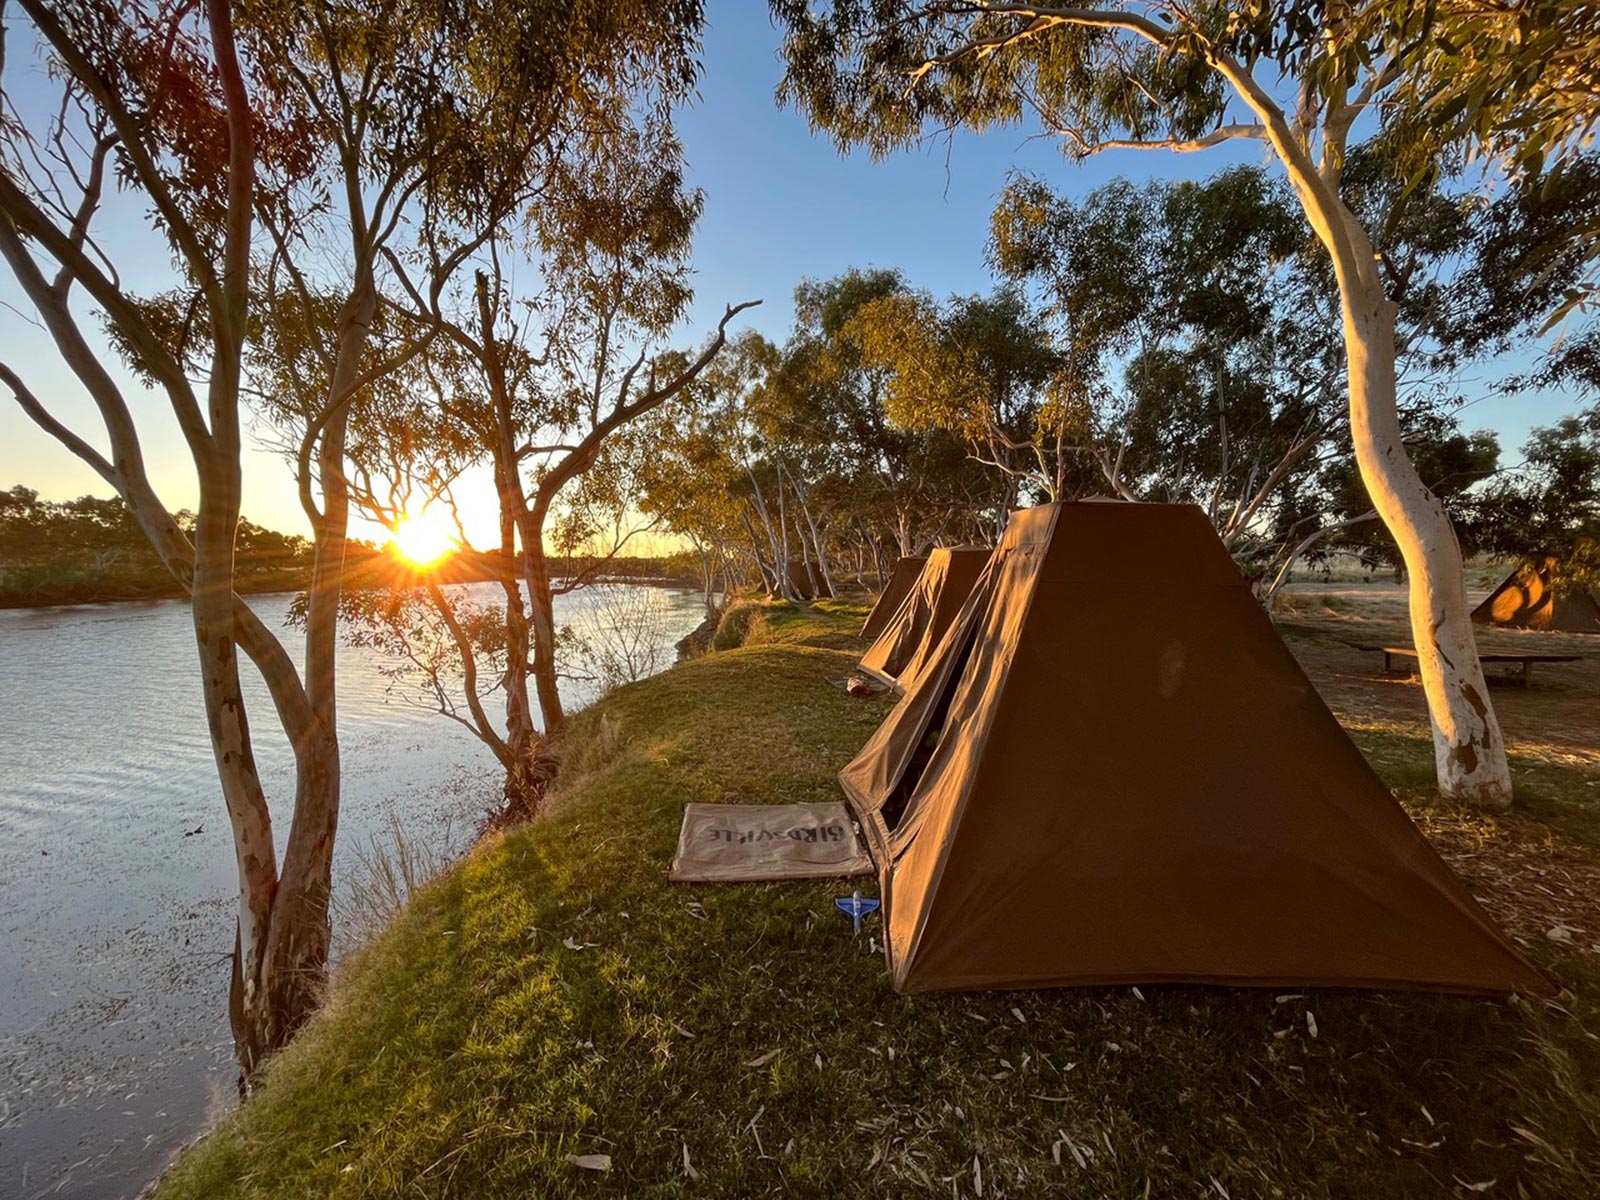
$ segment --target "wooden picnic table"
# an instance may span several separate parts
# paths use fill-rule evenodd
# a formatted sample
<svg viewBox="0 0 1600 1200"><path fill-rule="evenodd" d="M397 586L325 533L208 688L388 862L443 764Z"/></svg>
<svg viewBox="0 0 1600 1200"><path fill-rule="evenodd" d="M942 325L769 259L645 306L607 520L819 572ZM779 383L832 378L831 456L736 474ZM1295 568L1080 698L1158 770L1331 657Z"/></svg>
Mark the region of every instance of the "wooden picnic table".
<svg viewBox="0 0 1600 1200"><path fill-rule="evenodd" d="M1531 682L1533 666L1537 663L1563 663L1580 661L1583 656L1574 654L1556 654L1532 652L1513 652L1492 651L1479 653L1480 664L1516 663L1522 666L1522 687L1527 688ZM1418 657L1415 648L1362 644L1353 644L1354 648L1365 651L1384 653L1384 673L1391 673L1395 658L1416 661Z"/></svg>

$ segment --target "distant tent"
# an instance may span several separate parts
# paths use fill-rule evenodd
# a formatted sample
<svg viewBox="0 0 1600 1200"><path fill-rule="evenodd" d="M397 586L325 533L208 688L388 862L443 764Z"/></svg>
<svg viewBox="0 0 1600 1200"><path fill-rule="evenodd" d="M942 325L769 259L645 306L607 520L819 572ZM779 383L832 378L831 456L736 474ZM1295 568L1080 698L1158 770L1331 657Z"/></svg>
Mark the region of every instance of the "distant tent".
<svg viewBox="0 0 1600 1200"><path fill-rule="evenodd" d="M1562 589L1555 583L1556 560L1548 557L1539 561L1527 560L1472 612L1472 619L1480 623L1537 630L1593 633L1600 632L1600 588L1575 586Z"/></svg>
<svg viewBox="0 0 1600 1200"><path fill-rule="evenodd" d="M982 578L923 673L839 778L865 830L880 872L892 982L901 991L1181 982L1234 985L1402 987L1485 993L1550 990L1440 860L1331 715L1284 645L1201 510L1192 506L1083 502L1015 512Z"/></svg>
<svg viewBox="0 0 1600 1200"><path fill-rule="evenodd" d="M915 585L860 662L857 669L900 691L928 660L949 624L953 621L983 571L991 552L978 546L932 549Z"/></svg>
<svg viewBox="0 0 1600 1200"><path fill-rule="evenodd" d="M862 627L861 636L868 639L876 639L894 617L905 598L915 586L927 560L922 557L900 557L896 563L874 606Z"/></svg>
<svg viewBox="0 0 1600 1200"><path fill-rule="evenodd" d="M790 560L787 565L788 576L792 592L798 599L809 600L830 594L818 571L808 563L797 560Z"/></svg>

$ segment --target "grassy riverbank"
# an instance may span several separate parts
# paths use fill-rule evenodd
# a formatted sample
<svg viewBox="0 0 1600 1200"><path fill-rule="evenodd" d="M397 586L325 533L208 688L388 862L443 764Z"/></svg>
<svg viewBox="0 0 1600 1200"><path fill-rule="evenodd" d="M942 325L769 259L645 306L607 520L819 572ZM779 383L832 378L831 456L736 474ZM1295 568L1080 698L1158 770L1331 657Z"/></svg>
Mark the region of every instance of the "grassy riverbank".
<svg viewBox="0 0 1600 1200"><path fill-rule="evenodd" d="M853 664L859 607L763 607L743 626L743 644L620 691L577 720L553 815L490 841L433 886L343 971L327 1008L270 1070L264 1092L179 1161L158 1197L847 1196L1571 1196L1600 1194L1600 974L1587 947L1540 938L1530 952L1570 989L1553 1005L1321 991L1295 996L1189 987L898 997L887 988L881 956L832 907L841 883L685 887L665 880L685 801L785 802L836 798L835 774L881 719L886 702L854 700L822 682ZM1429 747L1412 727L1374 727L1358 737L1430 828L1476 839L1474 852L1451 855L1472 885L1504 879L1486 866L1553 846L1593 867L1591 771L1540 769L1534 814L1501 819L1423 808ZM572 1157L610 1155L605 1174L574 1164Z"/></svg>

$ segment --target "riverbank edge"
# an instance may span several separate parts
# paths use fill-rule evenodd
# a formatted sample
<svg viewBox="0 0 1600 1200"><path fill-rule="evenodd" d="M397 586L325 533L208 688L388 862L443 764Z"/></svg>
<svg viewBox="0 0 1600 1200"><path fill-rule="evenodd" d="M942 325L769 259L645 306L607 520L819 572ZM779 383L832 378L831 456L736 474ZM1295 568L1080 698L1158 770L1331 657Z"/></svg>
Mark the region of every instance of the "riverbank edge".
<svg viewBox="0 0 1600 1200"><path fill-rule="evenodd" d="M884 715L886 700L856 701L824 683L858 658L861 605L750 605L716 651L616 692L575 719L548 815L489 839L427 890L339 974L326 1007L269 1070L261 1094L183 1155L157 1186L156 1197L590 1195L800 1195L973 1194L981 1171L992 1195L1184 1193L1222 1186L1252 1195L1269 1183L1295 1195L1410 1195L1491 1178L1537 1195L1584 1194L1600 1177L1594 968L1560 946L1538 947L1538 963L1576 990L1553 1009L1446 998L1325 992L1306 997L1182 988L905 997L888 992L874 941L853 942L830 909L842 882L688 889L665 881L683 802L837 800L834 775ZM1431 747L1382 732L1384 768L1414 805Z"/></svg>

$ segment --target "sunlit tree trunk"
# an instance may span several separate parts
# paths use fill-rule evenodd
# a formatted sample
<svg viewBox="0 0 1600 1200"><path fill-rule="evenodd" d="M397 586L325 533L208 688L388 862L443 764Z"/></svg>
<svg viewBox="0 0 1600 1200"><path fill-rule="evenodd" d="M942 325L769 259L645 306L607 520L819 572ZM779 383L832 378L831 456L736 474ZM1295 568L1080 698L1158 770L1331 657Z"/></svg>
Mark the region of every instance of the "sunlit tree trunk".
<svg viewBox="0 0 1600 1200"><path fill-rule="evenodd" d="M764 589L769 596L778 596L778 580L776 571L769 568L766 556L764 555L761 540L750 517L750 504L745 504L740 507L740 515L751 543L751 552L758 576Z"/></svg>
<svg viewBox="0 0 1600 1200"><path fill-rule="evenodd" d="M1440 500L1425 486L1404 448L1395 402L1394 304L1375 289L1344 288L1342 301L1350 374L1350 420L1357 463L1371 501L1395 539L1407 568L1412 635L1431 719L1439 790L1445 795L1470 802L1502 806L1510 803L1512 790L1504 741L1489 699L1470 619L1462 556L1456 535Z"/></svg>
<svg viewBox="0 0 1600 1200"><path fill-rule="evenodd" d="M1374 507L1398 545L1409 578L1409 617L1431 721L1439 791L1450 798L1501 807L1511 802L1512 788L1504 741L1489 698L1471 623L1460 547L1441 501L1426 487L1404 447L1397 402L1395 305L1387 296L1372 243L1362 224L1338 196L1338 165L1348 124L1329 119L1322 170L1314 166L1290 133L1279 110L1257 103L1315 233L1331 255L1339 288L1348 371L1350 427L1358 468Z"/></svg>
<svg viewBox="0 0 1600 1200"><path fill-rule="evenodd" d="M772 578L772 595L789 600L796 600L787 570L787 534L785 529L782 541L774 527L769 507L754 471L747 466L746 473L751 482L753 491L753 505L766 533L773 559Z"/></svg>

